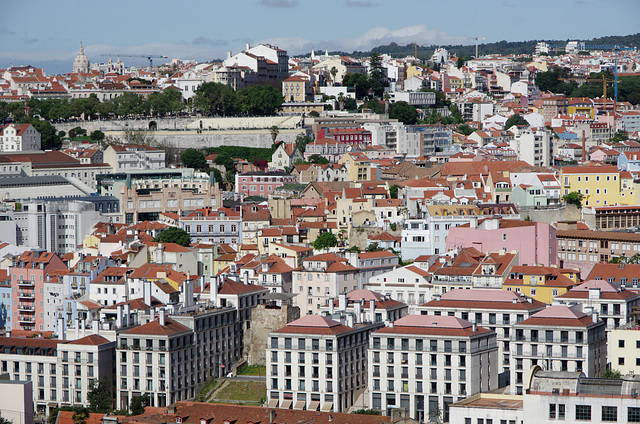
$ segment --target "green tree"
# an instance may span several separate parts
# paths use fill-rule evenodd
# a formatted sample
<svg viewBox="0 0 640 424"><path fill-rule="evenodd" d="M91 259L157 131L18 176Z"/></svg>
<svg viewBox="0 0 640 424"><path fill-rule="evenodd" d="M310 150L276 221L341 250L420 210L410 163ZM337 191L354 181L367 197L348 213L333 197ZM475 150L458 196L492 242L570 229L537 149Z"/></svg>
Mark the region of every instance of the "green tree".
<svg viewBox="0 0 640 424"><path fill-rule="evenodd" d="M316 164L329 164L330 162L328 159L323 156L316 154L309 156L309 163Z"/></svg>
<svg viewBox="0 0 640 424"><path fill-rule="evenodd" d="M563 196L563 200L568 204L574 204L579 210L582 206L582 201L584 197L581 193L575 192L571 192Z"/></svg>
<svg viewBox="0 0 640 424"><path fill-rule="evenodd" d="M86 422L90 415L89 411L85 408L81 409L83 410L78 410L73 413L72 418L75 424L86 424Z"/></svg>
<svg viewBox="0 0 640 424"><path fill-rule="evenodd" d="M386 250L379 246L380 245L376 242L369 244L366 249L366 252L373 252Z"/></svg>
<svg viewBox="0 0 640 424"><path fill-rule="evenodd" d="M214 161L215 164L222 165L225 167L226 172L231 172L235 174L235 171L234 160L228 153L224 152L219 154L218 155Z"/></svg>
<svg viewBox="0 0 640 424"><path fill-rule="evenodd" d="M104 376L99 381L94 381L93 385L87 395L87 399L89 403L89 408L91 412L102 413L109 413L113 408L114 399L112 395L112 384L108 377Z"/></svg>
<svg viewBox="0 0 640 424"><path fill-rule="evenodd" d="M398 197L399 187L396 183L389 188L389 192L390 198L395 199L399 198Z"/></svg>
<svg viewBox="0 0 640 424"><path fill-rule="evenodd" d="M147 100L148 105L147 109L155 116L163 116L172 114L180 111L184 108L184 104L182 101L182 96L181 92L173 88L169 88L161 92L152 93Z"/></svg>
<svg viewBox="0 0 640 424"><path fill-rule="evenodd" d="M366 75L358 73L348 73L343 77L342 84L344 86L349 87L354 89L356 98L361 99L365 97L367 93L370 88L370 80Z"/></svg>
<svg viewBox="0 0 640 424"><path fill-rule="evenodd" d="M94 130L90 135L91 140L97 141L101 141L104 140L105 136L105 135L102 131L98 130Z"/></svg>
<svg viewBox="0 0 640 424"><path fill-rule="evenodd" d="M313 139L305 134L301 133L296 136L295 142L298 149L301 153L304 153L307 145L313 142Z"/></svg>
<svg viewBox="0 0 640 424"><path fill-rule="evenodd" d="M331 76L332 80L332 81L335 85L336 80L336 76L338 72L337 68L334 66L333 66L330 71Z"/></svg>
<svg viewBox="0 0 640 424"><path fill-rule="evenodd" d="M182 152L181 156L180 156L183 166L187 168L200 169L204 169L206 166L206 162L205 155L199 150L192 148L188 148Z"/></svg>
<svg viewBox="0 0 640 424"><path fill-rule="evenodd" d="M191 237L187 232L180 228L176 227L171 227L161 231L155 238L154 241L156 242L171 243L175 243L186 247L190 245L191 241Z"/></svg>
<svg viewBox="0 0 640 424"><path fill-rule="evenodd" d="M467 136L473 133L475 130L471 128L468 124L460 124L457 129L459 133L463 134L463 135Z"/></svg>
<svg viewBox="0 0 640 424"><path fill-rule="evenodd" d="M608 368L610 369L606 369L602 376L603 378L612 379L618 379L622 376L620 371L619 370L615 370Z"/></svg>
<svg viewBox="0 0 640 424"><path fill-rule="evenodd" d="M56 129L52 124L47 121L41 121L36 119L30 122L36 130L40 133L41 137L41 146L42 150L53 149L59 149L62 145L62 141L59 135L57 134Z"/></svg>
<svg viewBox="0 0 640 424"><path fill-rule="evenodd" d="M213 173L214 178L217 183L220 184L223 182L223 177L219 169L215 168L211 168L209 172Z"/></svg>
<svg viewBox="0 0 640 424"><path fill-rule="evenodd" d="M513 126L519 126L523 125L528 126L529 124L522 116L516 113L509 117L505 123L504 129L507 130Z"/></svg>
<svg viewBox="0 0 640 424"><path fill-rule="evenodd" d="M357 100L352 97L346 97L344 100L344 109L349 110L356 110L357 108Z"/></svg>
<svg viewBox="0 0 640 424"><path fill-rule="evenodd" d="M416 123L418 117L418 113L415 107L411 105L404 101L399 101L394 103L389 106L389 119L397 119L401 122L406 125L412 125Z"/></svg>
<svg viewBox="0 0 640 424"><path fill-rule="evenodd" d="M279 127L276 125L274 125L269 128L269 129L272 139L272 143L275 144L276 142L277 137L279 133Z"/></svg>
<svg viewBox="0 0 640 424"><path fill-rule="evenodd" d="M265 116L274 115L277 111L281 109L284 99L280 91L271 86L254 85L241 89L238 93L239 102L241 112L245 114Z"/></svg>
<svg viewBox="0 0 640 424"><path fill-rule="evenodd" d="M459 69L463 67L465 63L465 61L462 57L458 57L456 64L457 68Z"/></svg>
<svg viewBox="0 0 640 424"><path fill-rule="evenodd" d="M389 85L386 79L386 74L382 65L382 57L377 53L375 52L371 54L369 61L369 72L370 88L378 98L381 98L384 92L384 88Z"/></svg>
<svg viewBox="0 0 640 424"><path fill-rule="evenodd" d="M336 235L329 231L322 233L312 242L310 244L314 249L319 250L327 249L331 247L335 247L338 241Z"/></svg>
<svg viewBox="0 0 640 424"><path fill-rule="evenodd" d="M70 138L74 138L80 136L86 136L87 132L86 129L81 128L81 127L78 126L73 128L69 131L69 136Z"/></svg>
<svg viewBox="0 0 640 424"><path fill-rule="evenodd" d="M13 421L10 420L6 418L0 417L0 424L13 424Z"/></svg>
<svg viewBox="0 0 640 424"><path fill-rule="evenodd" d="M377 410L373 409L359 409L361 410L356 410L352 412L352 414L371 415L381 415L381 412Z"/></svg>
<svg viewBox="0 0 640 424"><path fill-rule="evenodd" d="M131 415L139 415L145 413L145 407L149 405L149 396L145 394L145 395L133 397L131 398L129 410Z"/></svg>
<svg viewBox="0 0 640 424"><path fill-rule="evenodd" d="M224 84L211 82L201 84L197 89L193 101L194 106L202 111L205 115L216 116L214 115L226 116L235 115L238 110L238 95L232 88Z"/></svg>

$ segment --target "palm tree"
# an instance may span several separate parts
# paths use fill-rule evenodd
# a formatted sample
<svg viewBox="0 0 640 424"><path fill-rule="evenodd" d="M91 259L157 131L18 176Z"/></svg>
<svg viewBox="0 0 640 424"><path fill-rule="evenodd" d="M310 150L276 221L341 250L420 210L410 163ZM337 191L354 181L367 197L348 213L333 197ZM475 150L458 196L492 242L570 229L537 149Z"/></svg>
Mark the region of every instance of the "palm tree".
<svg viewBox="0 0 640 424"><path fill-rule="evenodd" d="M330 73L332 77L332 81L335 86L335 79L338 72L337 68L335 66L331 68Z"/></svg>
<svg viewBox="0 0 640 424"><path fill-rule="evenodd" d="M338 96L339 108L342 111L344 108L344 96L342 92L340 92Z"/></svg>
<svg viewBox="0 0 640 424"><path fill-rule="evenodd" d="M276 125L274 125L270 127L269 130L271 134L273 143L275 143L277 137L279 133L279 127Z"/></svg>
<svg viewBox="0 0 640 424"><path fill-rule="evenodd" d="M389 102L390 98L389 93L385 93L383 97L385 105L385 113L388 117L389 109Z"/></svg>

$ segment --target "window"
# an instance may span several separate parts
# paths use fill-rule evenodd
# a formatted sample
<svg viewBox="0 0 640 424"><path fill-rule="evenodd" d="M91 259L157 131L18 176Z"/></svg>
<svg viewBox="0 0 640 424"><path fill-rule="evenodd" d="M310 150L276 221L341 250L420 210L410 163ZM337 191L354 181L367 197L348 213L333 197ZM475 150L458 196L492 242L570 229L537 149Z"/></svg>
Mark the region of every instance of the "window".
<svg viewBox="0 0 640 424"><path fill-rule="evenodd" d="M613 406L602 406L602 421L605 422L616 422L617 420L617 407Z"/></svg>
<svg viewBox="0 0 640 424"><path fill-rule="evenodd" d="M549 404L549 419L556 419L556 404Z"/></svg>
<svg viewBox="0 0 640 424"><path fill-rule="evenodd" d="M586 420L590 421L591 419L591 406L589 405L576 405L575 414L575 419L578 420Z"/></svg>
<svg viewBox="0 0 640 424"><path fill-rule="evenodd" d="M640 407L629 407L628 410L628 422L639 422L640 424Z"/></svg>

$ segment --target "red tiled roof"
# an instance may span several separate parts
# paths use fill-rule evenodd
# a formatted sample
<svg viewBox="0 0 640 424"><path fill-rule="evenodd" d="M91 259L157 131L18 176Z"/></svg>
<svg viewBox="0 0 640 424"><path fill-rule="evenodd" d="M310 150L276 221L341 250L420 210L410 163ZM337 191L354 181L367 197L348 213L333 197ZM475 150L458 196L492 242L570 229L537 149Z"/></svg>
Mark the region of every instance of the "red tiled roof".
<svg viewBox="0 0 640 424"><path fill-rule="evenodd" d="M123 332L123 334L142 335L162 335L169 336L175 334L192 331L189 328L171 319L167 318L165 321L165 326L160 325L159 321L155 320L143 325L138 326Z"/></svg>

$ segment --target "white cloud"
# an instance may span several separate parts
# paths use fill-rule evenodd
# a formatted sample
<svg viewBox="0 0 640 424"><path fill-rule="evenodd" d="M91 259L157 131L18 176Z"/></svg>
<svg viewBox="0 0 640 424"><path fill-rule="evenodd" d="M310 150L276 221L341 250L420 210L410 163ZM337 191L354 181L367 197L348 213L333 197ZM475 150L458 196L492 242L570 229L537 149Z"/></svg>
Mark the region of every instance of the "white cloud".
<svg viewBox="0 0 640 424"><path fill-rule="evenodd" d="M356 50L368 50L376 46L387 44L394 42L401 45L413 43L430 45L471 44L471 38L464 36L451 36L435 29L430 29L425 25L414 25L396 29L390 29L381 26L372 28L356 38L349 38L321 41L314 41L299 37L289 38L274 38L263 40L262 42L270 43L287 50L291 54L296 54L308 52L312 49L331 50L338 50L348 52Z"/></svg>

